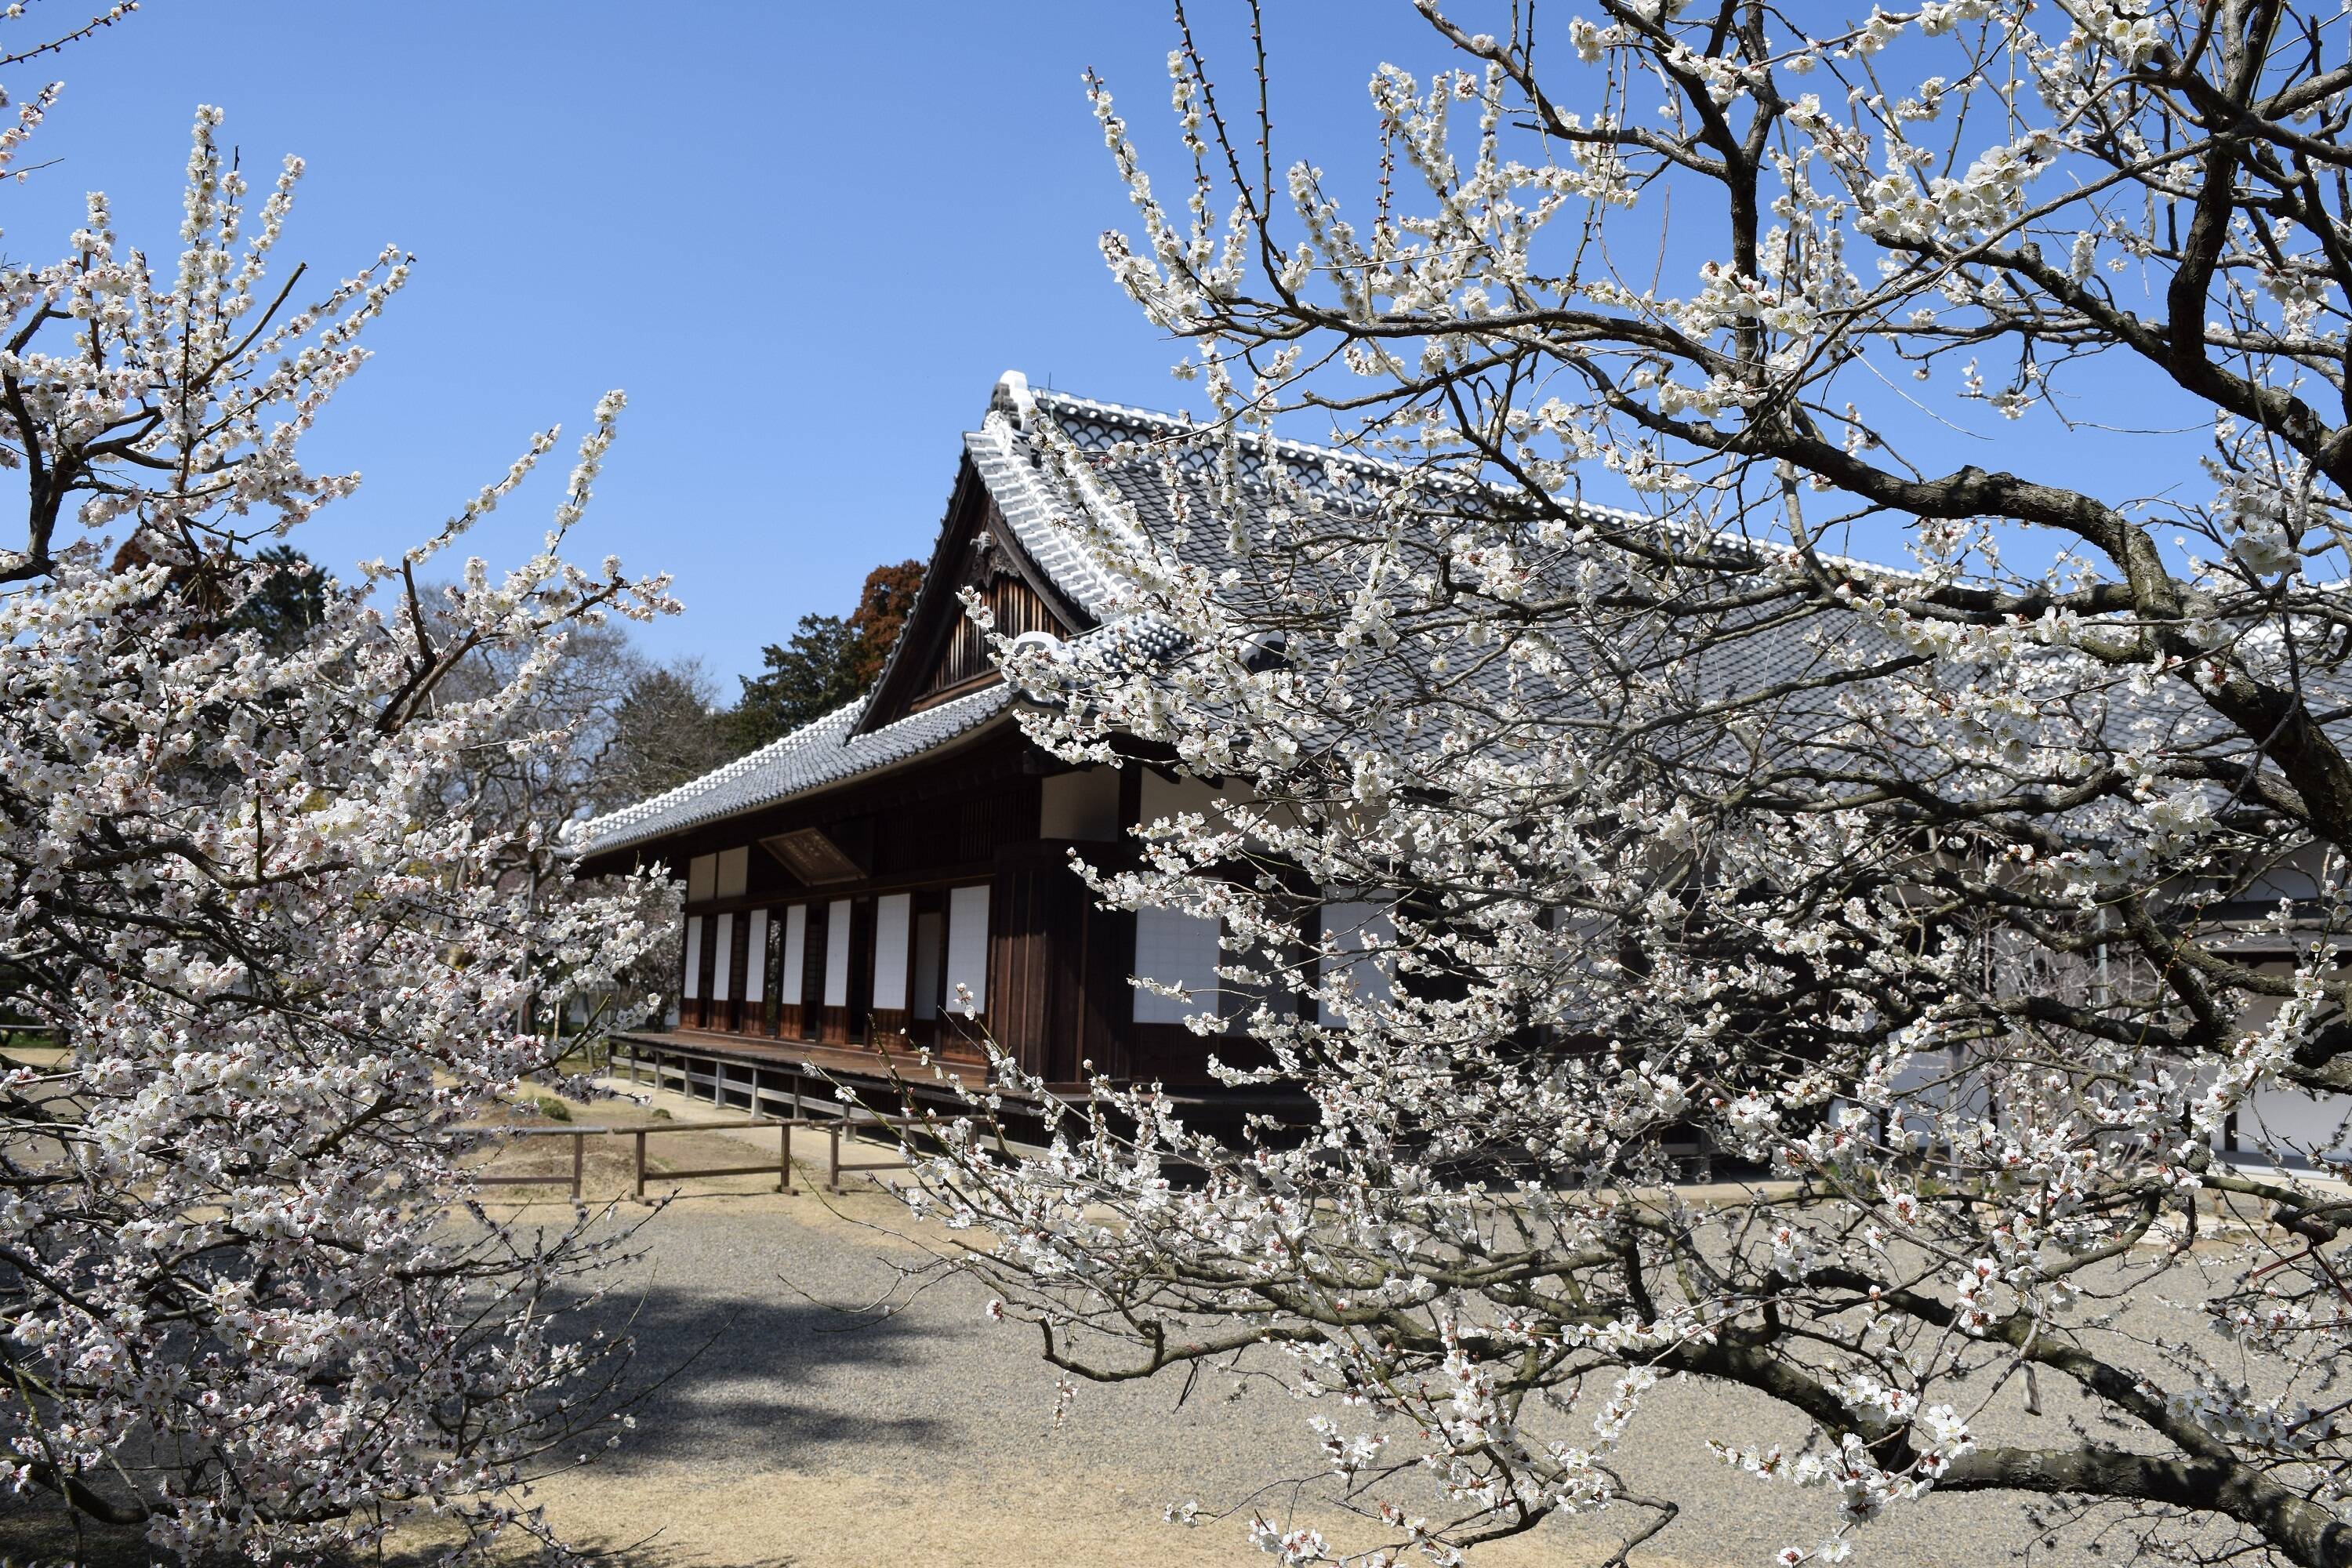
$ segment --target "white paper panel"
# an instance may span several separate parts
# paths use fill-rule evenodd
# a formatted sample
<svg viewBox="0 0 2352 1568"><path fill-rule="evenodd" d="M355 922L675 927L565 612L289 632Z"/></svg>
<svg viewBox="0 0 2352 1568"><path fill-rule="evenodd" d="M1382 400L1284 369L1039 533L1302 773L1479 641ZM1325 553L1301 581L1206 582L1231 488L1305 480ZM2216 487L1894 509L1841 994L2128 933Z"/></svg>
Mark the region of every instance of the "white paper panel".
<svg viewBox="0 0 2352 1568"><path fill-rule="evenodd" d="M982 884L954 888L950 892L946 980L947 1008L951 1015L961 1015L961 1005L957 989L960 984L970 989L972 1007L983 1011L987 1005L986 979L990 888Z"/></svg>
<svg viewBox="0 0 2352 1568"><path fill-rule="evenodd" d="M1189 1002L1140 989L1135 991L1134 1017L1137 1023L1180 1024L1192 1016L1218 1009L1219 926L1216 921L1176 910L1148 907L1137 912L1135 974L1164 984L1181 984L1192 994Z"/></svg>
<svg viewBox="0 0 2352 1568"><path fill-rule="evenodd" d="M755 1014L765 1001L766 950L770 915L766 910L751 911L749 931L745 995Z"/></svg>
<svg viewBox="0 0 2352 1568"><path fill-rule="evenodd" d="M793 905L786 911L784 931L781 993L783 1002L790 1005L801 1005L805 993L804 962L807 935L807 905Z"/></svg>
<svg viewBox="0 0 2352 1568"><path fill-rule="evenodd" d="M700 962L704 926L707 917L694 916L686 920L684 979L683 996L688 1000L700 999Z"/></svg>
<svg viewBox="0 0 2352 1568"><path fill-rule="evenodd" d="M827 914L828 918L823 1004L830 1007L846 1007L848 999L851 901L845 899L829 903Z"/></svg>
<svg viewBox="0 0 2352 1568"><path fill-rule="evenodd" d="M1394 925L1384 905L1366 900L1328 904L1322 910L1321 931L1343 952L1366 951L1368 935L1383 950L1392 946ZM1391 981L1370 959L1325 958L1320 965L1325 978L1341 977L1356 997L1365 1000L1385 999L1391 992ZM1335 1027L1340 1021L1328 1005L1318 1005L1319 1023Z"/></svg>
<svg viewBox="0 0 2352 1568"><path fill-rule="evenodd" d="M712 1001L724 1003L730 997L731 959L731 941L735 916L731 913L721 913L716 917L714 938L714 972Z"/></svg>
<svg viewBox="0 0 2352 1568"><path fill-rule="evenodd" d="M899 894L883 897L877 900L872 1006L877 1009L898 1010L906 1007L911 895Z"/></svg>

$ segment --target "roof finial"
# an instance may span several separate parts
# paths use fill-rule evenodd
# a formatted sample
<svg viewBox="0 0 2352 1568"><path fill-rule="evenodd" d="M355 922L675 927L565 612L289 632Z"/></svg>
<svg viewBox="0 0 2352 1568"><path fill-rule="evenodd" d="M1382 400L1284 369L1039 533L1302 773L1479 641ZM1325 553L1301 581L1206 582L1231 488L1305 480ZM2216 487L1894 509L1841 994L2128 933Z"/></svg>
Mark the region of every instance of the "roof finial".
<svg viewBox="0 0 2352 1568"><path fill-rule="evenodd" d="M1009 414L1017 428L1024 428L1036 405L1025 374L1016 369L1009 369L997 380L990 403L991 409Z"/></svg>

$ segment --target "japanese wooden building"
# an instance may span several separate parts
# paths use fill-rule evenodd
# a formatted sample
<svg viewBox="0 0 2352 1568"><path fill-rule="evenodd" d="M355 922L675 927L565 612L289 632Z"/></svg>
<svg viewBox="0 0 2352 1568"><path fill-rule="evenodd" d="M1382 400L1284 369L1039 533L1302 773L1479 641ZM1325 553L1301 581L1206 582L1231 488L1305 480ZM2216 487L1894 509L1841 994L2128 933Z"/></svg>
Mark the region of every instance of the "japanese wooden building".
<svg viewBox="0 0 2352 1568"><path fill-rule="evenodd" d="M1067 767L1028 742L960 593L969 587L985 599L999 633L1123 638L1150 657L1168 633L1115 616L1110 584L1062 526L1032 437L1044 419L1092 454L1181 430L1172 418L1030 389L1012 373L998 384L982 428L966 436L940 538L898 641L870 693L761 750L665 795L588 824L579 850L584 872L662 862L685 879L683 959L673 1021L629 1037L719 1082L764 1081L810 1062L835 1076L881 1072L886 1052L904 1065L919 1047L947 1064L981 1065L982 1032L1048 1084L1076 1085L1091 1070L1214 1095L1207 1061L1215 1044L1181 1021L1218 1006L1216 925L1176 911L1102 910L1068 862L1075 848L1097 865L1118 866L1135 824L1208 804L1210 787L1149 765ZM1159 473L1137 462L1128 517L1166 511ZM1135 973L1187 987L1192 1002L1135 988ZM1099 470L1120 485L1116 461Z"/></svg>
<svg viewBox="0 0 2352 1568"><path fill-rule="evenodd" d="M1209 1074L1210 1056L1246 1057L1247 1042L1197 1033L1185 1020L1209 1013L1237 1020L1256 1000L1220 994L1216 924L1173 910L1106 910L1068 865L1073 850L1112 870L1133 853L1129 828L1179 812L1208 809L1217 791L1139 758L1127 766L1067 767L1028 742L961 595L978 594L1000 633L1108 642L1146 659L1181 651L1167 629L1118 611L1115 585L1081 541L1090 527L1148 529L1188 554L1171 513L1170 474L1153 450L1188 428L1181 419L1042 391L1011 372L996 386L981 428L965 436L939 540L898 641L871 692L780 741L676 790L585 825L577 850L585 873L660 862L686 881L681 971L667 1024L627 1037L714 1097L754 1107L803 1089L803 1062L853 1086L923 1049L948 1066L980 1067L985 1035L1050 1086L1076 1087L1091 1072L1161 1083L1181 1099L1234 1099ZM2352 1127L2352 1100L2272 1089L2250 1107L2268 1124L2324 1142ZM1302 447L1286 465L1349 496L1370 482L1355 460ZM1374 904L1323 901L1317 919L1340 949L1387 922ZM1770 679L1772 657L1749 638L1733 655L1766 664L1720 672L1731 686ZM1088 460L1083 480L1062 471L1041 437L1047 424ZM1184 987L1190 1001L1136 987L1136 974ZM1223 542L1191 546L1213 570Z"/></svg>

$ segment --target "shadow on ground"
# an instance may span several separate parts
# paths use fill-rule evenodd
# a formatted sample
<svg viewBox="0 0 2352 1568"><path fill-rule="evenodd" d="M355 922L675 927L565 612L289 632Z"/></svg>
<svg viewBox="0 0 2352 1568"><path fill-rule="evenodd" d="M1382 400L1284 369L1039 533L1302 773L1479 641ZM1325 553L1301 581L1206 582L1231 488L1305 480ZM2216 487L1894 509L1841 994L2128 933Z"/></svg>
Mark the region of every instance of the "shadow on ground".
<svg viewBox="0 0 2352 1568"><path fill-rule="evenodd" d="M892 1378L936 1363L943 1354L941 1329L902 1313L887 1315L797 1299L759 1301L656 1285L632 1295L613 1297L578 1322L613 1334L634 1332L638 1347L621 1392L636 1427L618 1448L595 1461L622 1476L642 1468L729 1464L755 1450L805 1452L836 1445L890 1445L901 1452L953 1436L950 1424L930 1415L853 1409L810 1398L811 1385L840 1368L854 1368L865 1377Z"/></svg>
<svg viewBox="0 0 2352 1568"><path fill-rule="evenodd" d="M617 1407L636 1422L620 1447L604 1452L601 1432L581 1444L599 1476L623 1485L647 1470L718 1469L757 1451L790 1453L845 1445L921 1445L946 1436L945 1424L928 1415L863 1413L794 1395L828 1373L846 1365L882 1377L901 1374L927 1359L920 1348L940 1332L908 1320L794 1299L758 1301L657 1284L611 1297L572 1321L572 1331L634 1332L639 1345L618 1390ZM140 1528L75 1522L61 1506L30 1493L0 1499L0 1568L147 1568L163 1555L146 1544ZM592 1547L592 1560L619 1568L669 1568L677 1555L657 1539ZM321 1568L415 1568L442 1560L443 1546L318 1559ZM745 1557L741 1568L792 1568L792 1555ZM530 1545L519 1532L499 1553L500 1560L527 1561ZM565 1469L565 1452L545 1455L535 1470ZM243 1557L200 1559L195 1568L233 1568Z"/></svg>
<svg viewBox="0 0 2352 1568"><path fill-rule="evenodd" d="M9 1568L149 1568L166 1558L146 1544L137 1527L86 1526L78 1531L62 1510L18 1497L0 1503L0 1563ZM423 1568L447 1563L447 1546L433 1542L364 1553L347 1552L310 1560L309 1568ZM658 1540L583 1552L590 1562L611 1568L687 1568L677 1554ZM497 1549L496 1563L519 1565L539 1555L535 1547L518 1533ZM796 1559L790 1555L743 1557L740 1568L795 1568ZM245 1557L215 1555L196 1560L191 1568L247 1568Z"/></svg>

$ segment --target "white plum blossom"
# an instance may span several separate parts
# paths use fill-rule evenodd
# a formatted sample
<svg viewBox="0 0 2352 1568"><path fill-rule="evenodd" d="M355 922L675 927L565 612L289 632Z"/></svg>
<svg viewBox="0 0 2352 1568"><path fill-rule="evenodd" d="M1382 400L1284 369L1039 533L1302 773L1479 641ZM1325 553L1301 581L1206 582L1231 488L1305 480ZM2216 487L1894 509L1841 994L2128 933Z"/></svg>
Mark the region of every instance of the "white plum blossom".
<svg viewBox="0 0 2352 1568"><path fill-rule="evenodd" d="M1350 1412L1317 1426L1349 1504L1386 1532L1350 1561L1454 1560L1556 1513L1608 1510L1640 1542L1683 1505L1623 1487L1618 1461L1643 1447L1709 1440L1740 1471L1819 1489L1821 1514L1784 1562L1867 1556L1874 1522L1925 1496L2028 1501L2117 1555L2345 1565L2352 1297L2340 1135L2265 1121L2283 1098L2351 1091L2352 647L2347 329L2352 16L2295 5L1942 0L1910 10L1719 9L1600 0L1539 49L1525 8L1423 2L1438 71L1382 64L1369 88L1379 136L1356 168L1286 159L1254 93L1213 94L1205 26L1172 53L1183 189L1164 198L1104 81L1088 87L1138 230L1104 240L1115 279L1182 349L1206 416L1166 439L1089 450L1042 418L1024 432L1067 532L1168 657L1000 645L1034 739L1071 763L1178 769L1215 797L1079 868L1101 900L1213 918L1247 1031L1214 1039L1214 1072L1258 1117L1109 1080L1059 1094L1003 1061L966 1121L929 1121L917 1169L928 1204L984 1248L972 1261L1062 1368L1112 1379L1235 1364ZM1676 1432L1655 1413L1675 1379L1738 1385L1810 1433ZM1010 1160L988 1128L1018 1092L1038 1102L1045 1157ZM1259 1543L1293 1563L1357 1551L1260 1515ZM1675 1185L1704 1144L1717 1185Z"/></svg>
<svg viewBox="0 0 2352 1568"><path fill-rule="evenodd" d="M102 196L59 263L0 268L0 462L17 471L28 521L0 558L0 1018L40 1026L55 1049L12 1053L0 1083L0 1250L6 1258L0 1437L14 1484L142 1532L154 1553L194 1560L308 1563L369 1548L413 1521L436 1520L470 1553L509 1528L544 1537L546 1523L519 1491L539 1453L604 1423L596 1398L624 1345L572 1331L569 1309L625 1234L583 1208L549 1226L510 1227L477 1202L469 1124L493 1112L569 1045L635 1022L650 1000L631 972L668 942L672 894L653 876L594 884L506 877L508 837L448 808L450 781L471 749L514 744L514 717L572 628L669 608L664 580L576 569L560 552L596 478L621 399L601 405L542 550L509 573L449 560L465 530L523 480L528 458L400 561L310 585L314 625L265 614L288 568L252 555L358 482L303 466L299 440L365 355L359 340L407 277L397 251L338 283L271 273L299 163L289 159L257 214L207 108L197 114L178 255L157 264L118 241ZM511 681L457 699L441 685L458 659L491 648L513 655ZM433 599L416 579L442 569L460 582Z"/></svg>

